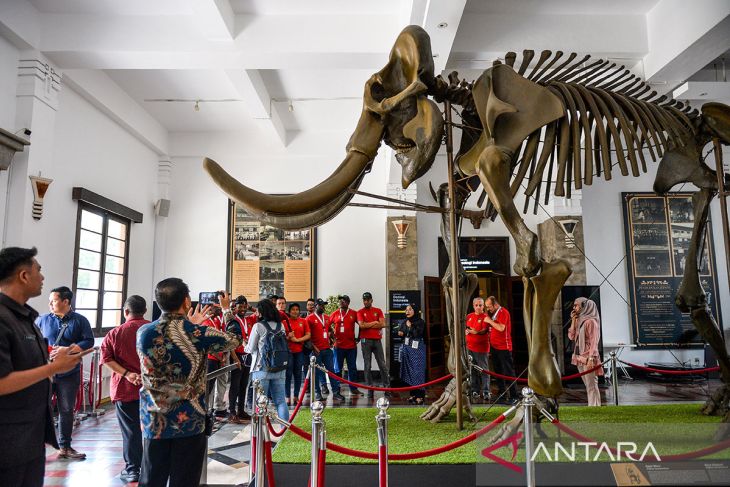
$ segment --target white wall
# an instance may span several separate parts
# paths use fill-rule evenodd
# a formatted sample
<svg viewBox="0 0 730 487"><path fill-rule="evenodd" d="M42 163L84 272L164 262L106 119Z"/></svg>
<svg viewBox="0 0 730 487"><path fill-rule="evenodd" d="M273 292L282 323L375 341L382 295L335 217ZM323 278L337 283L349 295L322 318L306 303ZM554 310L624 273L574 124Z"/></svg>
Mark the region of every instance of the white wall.
<svg viewBox="0 0 730 487"><path fill-rule="evenodd" d="M0 35L0 108L0 127L10 132L15 132L15 98L17 79L17 70L19 55L18 50ZM0 236L2 235L5 224L5 213L7 193L8 177L8 171L0 171L0 215L4 215L0 220Z"/></svg>

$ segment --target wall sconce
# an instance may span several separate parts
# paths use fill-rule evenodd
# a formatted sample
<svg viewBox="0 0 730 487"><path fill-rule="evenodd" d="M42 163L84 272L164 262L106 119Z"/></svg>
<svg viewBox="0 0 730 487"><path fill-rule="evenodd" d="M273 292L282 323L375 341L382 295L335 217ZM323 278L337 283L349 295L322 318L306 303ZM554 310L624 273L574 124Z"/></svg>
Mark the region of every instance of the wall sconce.
<svg viewBox="0 0 730 487"><path fill-rule="evenodd" d="M32 216L35 220L41 220L43 209L43 203L44 197L49 187L53 180L40 177L40 172L38 176L29 176L32 185L34 196Z"/></svg>
<svg viewBox="0 0 730 487"><path fill-rule="evenodd" d="M397 234L397 247L401 249L406 248L407 244L407 239L406 235L411 222L407 220L394 220L392 222L396 230Z"/></svg>
<svg viewBox="0 0 730 487"><path fill-rule="evenodd" d="M570 249L575 248L575 231L579 222L578 220L570 219L564 220L557 220L560 226L565 234L565 243L566 247Z"/></svg>

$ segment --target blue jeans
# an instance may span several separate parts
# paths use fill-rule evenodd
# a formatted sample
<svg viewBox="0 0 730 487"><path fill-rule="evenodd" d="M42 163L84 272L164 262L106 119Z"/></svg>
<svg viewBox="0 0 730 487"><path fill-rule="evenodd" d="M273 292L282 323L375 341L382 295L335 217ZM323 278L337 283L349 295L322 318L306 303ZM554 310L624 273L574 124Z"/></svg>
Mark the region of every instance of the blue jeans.
<svg viewBox="0 0 730 487"><path fill-rule="evenodd" d="M265 394L273 400L277 409L277 412L280 418L288 421L289 417L289 411L286 403L285 388L285 380L286 370L276 372L256 371L251 373L251 381L259 380Z"/></svg>
<svg viewBox="0 0 730 487"><path fill-rule="evenodd" d="M294 380L294 396L295 400L298 399L302 382L302 370L304 363L304 352L298 352L296 353L291 353L289 364L286 371L286 377L285 392L287 397L291 392L292 375Z"/></svg>
<svg viewBox="0 0 730 487"><path fill-rule="evenodd" d="M356 364L357 354L357 348L347 349L335 348L335 368L338 375L342 376L343 368L346 361L348 372L347 379L351 382L356 382L357 378L357 368ZM357 391L356 386L350 386L350 391Z"/></svg>
<svg viewBox="0 0 730 487"><path fill-rule="evenodd" d="M74 419L74 410L76 402L77 394L80 384L80 371L77 371L70 375L61 377L55 376L53 383L53 391L56 395L59 414L58 429L58 440L60 448L70 448Z"/></svg>
<svg viewBox="0 0 730 487"><path fill-rule="evenodd" d="M329 371L335 373L334 360L334 355L332 350L328 348L329 349L320 350L320 353L316 357L317 364L322 365ZM326 380L325 373L318 369L316 371L316 384L315 389L317 395L321 395L321 384L326 386ZM330 376L330 381L333 392L339 391L339 382Z"/></svg>

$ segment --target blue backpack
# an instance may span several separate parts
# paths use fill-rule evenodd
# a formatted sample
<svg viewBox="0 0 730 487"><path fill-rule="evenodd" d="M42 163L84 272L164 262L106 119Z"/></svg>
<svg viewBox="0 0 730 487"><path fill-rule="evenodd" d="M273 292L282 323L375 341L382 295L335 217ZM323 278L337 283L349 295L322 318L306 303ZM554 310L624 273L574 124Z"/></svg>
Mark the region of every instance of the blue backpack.
<svg viewBox="0 0 730 487"><path fill-rule="evenodd" d="M290 352L289 353L288 341L283 329L283 325L278 322L276 330L272 329L267 322L261 321L267 331L263 339L262 357L261 361L262 369L267 372L278 372L286 369L288 365Z"/></svg>

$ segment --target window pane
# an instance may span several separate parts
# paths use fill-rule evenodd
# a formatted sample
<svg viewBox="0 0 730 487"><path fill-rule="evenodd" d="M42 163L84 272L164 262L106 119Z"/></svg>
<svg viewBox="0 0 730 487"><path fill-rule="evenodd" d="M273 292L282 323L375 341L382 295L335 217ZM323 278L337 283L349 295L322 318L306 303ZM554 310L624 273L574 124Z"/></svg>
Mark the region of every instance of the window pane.
<svg viewBox="0 0 730 487"><path fill-rule="evenodd" d="M81 230L80 235L80 247L86 249L93 250L99 252L101 251L101 235L85 230Z"/></svg>
<svg viewBox="0 0 730 487"><path fill-rule="evenodd" d="M76 294L76 307L81 308L91 308L96 309L98 305L98 291L78 290Z"/></svg>
<svg viewBox="0 0 730 487"><path fill-rule="evenodd" d="M102 314L102 327L113 327L118 326L121 322L121 311L117 310L104 310Z"/></svg>
<svg viewBox="0 0 730 487"><path fill-rule="evenodd" d="M95 270L99 270L101 261L101 254L99 253L81 249L79 252L79 267L84 268Z"/></svg>
<svg viewBox="0 0 730 487"><path fill-rule="evenodd" d="M119 240L109 237L111 238L107 238L107 247L106 251L108 255L109 254L121 257L125 257L125 248L126 246L124 241Z"/></svg>
<svg viewBox="0 0 730 487"><path fill-rule="evenodd" d="M93 329L96 325L97 313L97 309L80 309L76 308L74 311L84 316L88 319Z"/></svg>
<svg viewBox="0 0 730 487"><path fill-rule="evenodd" d="M106 261L105 267L105 271L119 274L123 274L124 270L124 259L116 257L110 256L106 256L105 263Z"/></svg>
<svg viewBox="0 0 730 487"><path fill-rule="evenodd" d="M77 279L77 287L81 288L85 288L98 289L99 285L99 272L96 272L87 270L79 269Z"/></svg>
<svg viewBox="0 0 730 487"><path fill-rule="evenodd" d="M126 240L126 224L121 223L114 220L108 219L108 236L116 238L122 240Z"/></svg>
<svg viewBox="0 0 730 487"><path fill-rule="evenodd" d="M81 223L81 227L85 229L93 231L98 233L102 233L103 217L94 213L90 212L86 210L82 210Z"/></svg>
<svg viewBox="0 0 730 487"><path fill-rule="evenodd" d="M122 291L123 285L123 275L111 274L106 273L104 277L104 287L106 291Z"/></svg>
<svg viewBox="0 0 730 487"><path fill-rule="evenodd" d="M105 310L114 309L121 309L122 305L122 293L118 292L104 292L103 307Z"/></svg>

